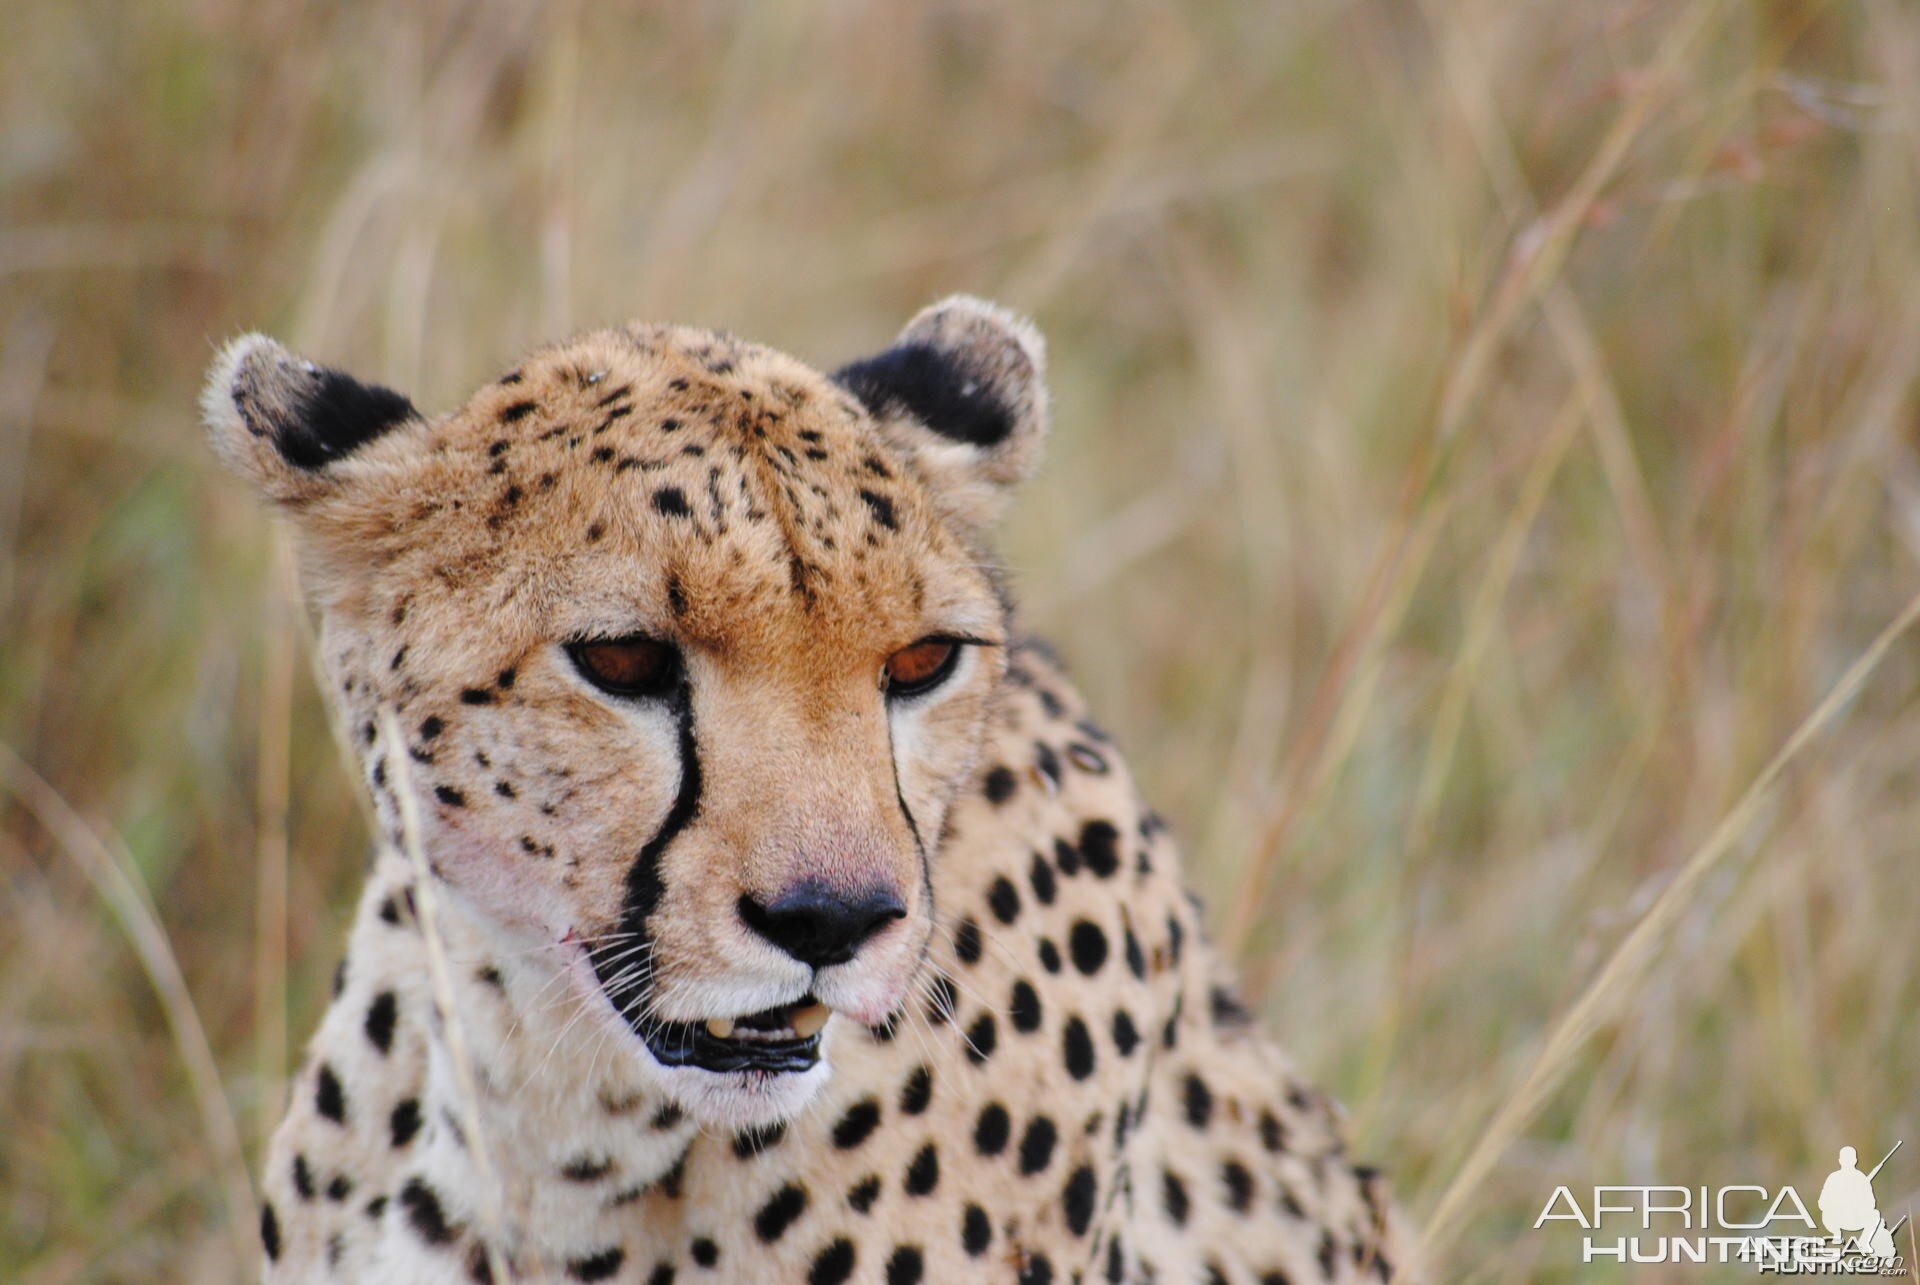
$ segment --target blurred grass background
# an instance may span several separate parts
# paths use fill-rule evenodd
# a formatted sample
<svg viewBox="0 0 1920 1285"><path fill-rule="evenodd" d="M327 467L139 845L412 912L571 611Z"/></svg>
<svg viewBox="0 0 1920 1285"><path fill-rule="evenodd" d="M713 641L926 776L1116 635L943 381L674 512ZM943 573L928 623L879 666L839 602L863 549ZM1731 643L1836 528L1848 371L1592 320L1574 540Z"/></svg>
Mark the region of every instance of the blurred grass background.
<svg viewBox="0 0 1920 1285"><path fill-rule="evenodd" d="M1898 1L1181 4L334 4L37 0L9 7L0 46L0 919L0 1279L235 1279L251 1216L219 1123L228 1111L250 1158L279 1114L281 1075L319 1015L367 844L352 784L335 758L268 521L201 448L194 396L216 339L257 327L441 409L534 342L628 316L723 325L825 365L876 348L921 303L962 288L1034 313L1052 341L1057 441L1003 540L1033 626L1057 640L1176 828L1258 1005L1301 1061L1351 1106L1359 1152L1387 1163L1417 1222L1437 1217L1440 1280L1621 1279L1578 1264L1578 1235L1527 1230L1556 1183L1818 1184L1839 1145L1920 1144L1920 643L1894 634L1852 699L1721 838L1710 838L1777 749L1920 590L1920 8ZM1920 1203L1920 1161L1878 1180L1883 1210ZM1730 1278L1693 1268L1643 1270L1634 1280Z"/></svg>

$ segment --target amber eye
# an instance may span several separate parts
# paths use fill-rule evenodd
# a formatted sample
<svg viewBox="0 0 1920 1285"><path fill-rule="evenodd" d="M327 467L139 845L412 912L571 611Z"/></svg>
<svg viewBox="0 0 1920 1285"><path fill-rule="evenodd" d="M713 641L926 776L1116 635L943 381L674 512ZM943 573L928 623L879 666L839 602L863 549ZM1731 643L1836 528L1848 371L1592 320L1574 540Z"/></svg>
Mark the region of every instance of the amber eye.
<svg viewBox="0 0 1920 1285"><path fill-rule="evenodd" d="M642 635L618 639L575 642L567 645L567 651L578 671L597 687L612 694L633 697L654 697L667 695L680 679L679 655L670 645Z"/></svg>
<svg viewBox="0 0 1920 1285"><path fill-rule="evenodd" d="M931 690L949 677L955 667L961 646L948 638L924 639L896 652L888 658L884 668L884 687L889 697L907 697Z"/></svg>

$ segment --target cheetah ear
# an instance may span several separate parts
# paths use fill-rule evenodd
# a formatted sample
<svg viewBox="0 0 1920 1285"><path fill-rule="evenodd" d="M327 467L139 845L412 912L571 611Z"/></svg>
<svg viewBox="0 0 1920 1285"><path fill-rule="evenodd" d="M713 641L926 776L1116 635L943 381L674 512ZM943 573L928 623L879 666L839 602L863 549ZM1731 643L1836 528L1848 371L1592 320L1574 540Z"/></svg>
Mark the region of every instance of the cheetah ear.
<svg viewBox="0 0 1920 1285"><path fill-rule="evenodd" d="M385 387L361 383L345 373L299 358L271 338L250 333L227 344L210 368L202 399L203 414L215 453L233 471L252 482L274 500L291 504L316 497L332 488L331 466L396 426L420 418L409 399Z"/></svg>
<svg viewBox="0 0 1920 1285"><path fill-rule="evenodd" d="M865 405L891 443L910 459L951 515L978 529L997 520L1011 488L1036 470L1049 421L1044 340L1030 322L990 302L957 294L922 311L911 320L888 350L841 368L833 377Z"/></svg>

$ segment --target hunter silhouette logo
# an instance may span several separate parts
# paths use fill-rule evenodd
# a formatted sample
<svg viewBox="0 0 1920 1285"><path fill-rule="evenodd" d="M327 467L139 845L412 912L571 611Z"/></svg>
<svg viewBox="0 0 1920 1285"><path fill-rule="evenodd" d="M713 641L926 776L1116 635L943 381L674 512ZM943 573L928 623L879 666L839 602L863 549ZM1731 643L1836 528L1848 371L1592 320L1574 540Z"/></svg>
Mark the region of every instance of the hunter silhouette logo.
<svg viewBox="0 0 1920 1285"><path fill-rule="evenodd" d="M1595 1185L1587 1202L1565 1185L1556 1188L1534 1222L1535 1230L1557 1222L1575 1222L1583 1231L1580 1262L1628 1265L1708 1263L1750 1265L1763 1274L1801 1275L1832 1274L1896 1276L1906 1275L1897 1237L1909 1220L1904 1214L1889 1226L1872 1183L1902 1146L1897 1140L1878 1164L1863 1173L1853 1146L1838 1149L1838 1167L1827 1175L1817 1198L1818 1221L1796 1187L1733 1183L1718 1186L1640 1185Z"/></svg>
<svg viewBox="0 0 1920 1285"><path fill-rule="evenodd" d="M1902 1144L1897 1141L1894 1146L1871 1171L1862 1174L1856 1166L1856 1151L1851 1145L1841 1148L1838 1157L1840 1167L1830 1174L1822 1188L1818 1203L1822 1223L1833 1239L1845 1242L1851 1240L1858 1253L1874 1258L1892 1258L1897 1255L1892 1235L1907 1219L1889 1229L1879 1211L1871 1183Z"/></svg>

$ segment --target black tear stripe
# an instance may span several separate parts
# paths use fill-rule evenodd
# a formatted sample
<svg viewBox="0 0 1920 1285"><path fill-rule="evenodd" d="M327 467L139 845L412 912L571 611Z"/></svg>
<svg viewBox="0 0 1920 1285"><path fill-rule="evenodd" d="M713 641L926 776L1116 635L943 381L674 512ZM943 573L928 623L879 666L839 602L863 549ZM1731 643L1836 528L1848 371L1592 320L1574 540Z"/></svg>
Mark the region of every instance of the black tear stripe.
<svg viewBox="0 0 1920 1285"><path fill-rule="evenodd" d="M591 947L590 957L597 975L616 1011L631 1025L635 1012L633 1005L643 995L651 975L647 922L657 908L665 890L659 864L666 849L699 813L702 779L690 684L683 682L672 696L672 707L677 721L680 782L674 802L661 827L642 849L627 872L625 896L616 940ZM615 979L636 960L644 961L635 974L616 984Z"/></svg>
<svg viewBox="0 0 1920 1285"><path fill-rule="evenodd" d="M931 949L933 933L931 926L935 922L929 853L916 821L905 799L900 780L898 760L893 741L891 717L883 713L887 730L889 759L897 801L915 842L921 874L921 890L928 914L929 932L921 944L919 960L916 961L916 971Z"/></svg>

